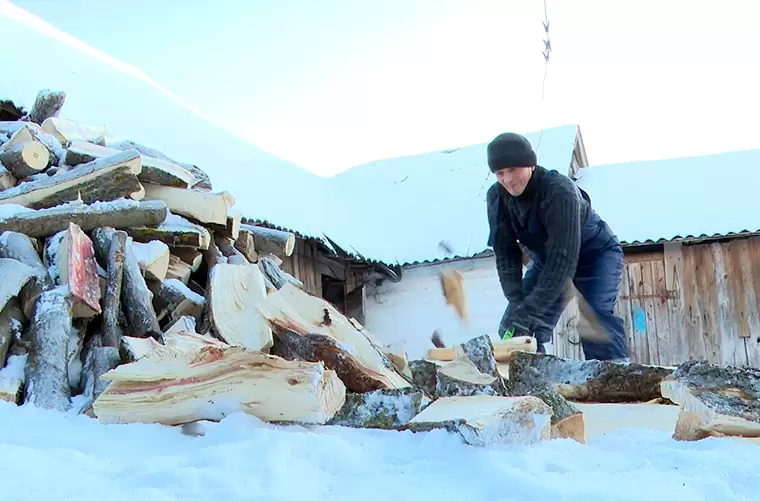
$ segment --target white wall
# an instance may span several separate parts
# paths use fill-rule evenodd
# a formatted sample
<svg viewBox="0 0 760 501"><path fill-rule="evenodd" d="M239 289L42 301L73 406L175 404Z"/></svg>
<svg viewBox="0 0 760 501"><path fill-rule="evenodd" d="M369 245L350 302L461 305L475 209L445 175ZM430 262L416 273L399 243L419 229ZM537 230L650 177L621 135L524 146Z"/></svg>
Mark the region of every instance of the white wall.
<svg viewBox="0 0 760 501"><path fill-rule="evenodd" d="M444 342L448 345L463 342L470 338L487 333L495 340L498 325L507 303L503 295L496 271L494 257L487 257L425 265L404 270L402 280L396 284L386 280L380 287L367 286L365 325L381 344L388 344L405 341L409 360L422 358L431 346L430 337L435 329L440 329ZM453 308L445 303L439 277L441 270L452 267L457 268L463 273L470 318L469 329L462 325Z"/></svg>

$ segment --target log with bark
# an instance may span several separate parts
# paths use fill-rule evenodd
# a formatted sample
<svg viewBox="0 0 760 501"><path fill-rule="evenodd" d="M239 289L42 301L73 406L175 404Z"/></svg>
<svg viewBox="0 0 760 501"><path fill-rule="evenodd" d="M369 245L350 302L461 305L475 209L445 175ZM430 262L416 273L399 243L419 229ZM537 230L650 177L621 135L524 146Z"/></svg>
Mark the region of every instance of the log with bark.
<svg viewBox="0 0 760 501"><path fill-rule="evenodd" d="M303 283L288 273L280 269L279 265L282 261L276 262L279 260L273 255L259 255L258 261L258 265L262 272L273 285L274 289L280 289L286 284L290 284L301 289L305 289Z"/></svg>
<svg viewBox="0 0 760 501"><path fill-rule="evenodd" d="M14 340L20 339L24 330L25 318L20 306L20 301L13 297L4 307L0 313L0 368L4 365L6 361L8 353Z"/></svg>
<svg viewBox="0 0 760 501"><path fill-rule="evenodd" d="M106 284L103 304L102 319L102 346L119 348L120 344L121 332L118 322L121 300L121 293L123 285L123 273L128 237L125 231L118 230L113 232L106 257Z"/></svg>
<svg viewBox="0 0 760 501"><path fill-rule="evenodd" d="M7 148L3 148L0 152L0 163L17 179L35 175L45 170L50 165L50 153L44 144L36 141L26 141Z"/></svg>
<svg viewBox="0 0 760 501"><path fill-rule="evenodd" d="M29 119L33 122L41 125L46 119L58 116L65 102L66 97L66 93L62 91L56 91L45 89L39 91L29 114Z"/></svg>
<svg viewBox="0 0 760 501"><path fill-rule="evenodd" d="M28 358L28 353L10 354L5 364L0 370L0 401L18 404L20 402L25 379L25 375Z"/></svg>
<svg viewBox="0 0 760 501"><path fill-rule="evenodd" d="M162 200L173 214L187 217L204 224L213 223L226 227L229 208L234 204L234 200L228 192L212 193L201 191L150 184L146 184L145 200Z"/></svg>
<svg viewBox="0 0 760 501"><path fill-rule="evenodd" d="M102 336L98 333L94 333L87 341L85 361L82 371L82 385L84 400L85 400L82 411L90 410L93 403L111 383L111 382L101 377L109 371L119 366L121 360L118 348L111 346L104 346Z"/></svg>
<svg viewBox="0 0 760 501"><path fill-rule="evenodd" d="M168 161L152 157L141 153L141 159L142 169L138 176L141 182L184 188L188 188L197 182L193 173L178 165ZM80 140L73 140L67 149L65 158L68 165L74 166L118 153L120 150Z"/></svg>
<svg viewBox="0 0 760 501"><path fill-rule="evenodd" d="M84 231L89 232L99 227L108 226L118 229L161 224L167 218L167 208L161 201L140 202L126 199L105 202L96 202L89 204L69 203L50 208L36 210L28 209L20 209L12 216L0 218L0 231L15 231L33 238L46 237L67 229L69 223L74 223Z"/></svg>
<svg viewBox="0 0 760 501"><path fill-rule="evenodd" d="M211 324L215 334L229 345L242 347L256 351L267 351L273 345L272 329L268 322L260 314L255 305L266 298L266 290L262 275L257 266L250 264L238 265L220 262L211 268L207 290Z"/></svg>
<svg viewBox="0 0 760 501"><path fill-rule="evenodd" d="M38 253L37 246L27 235L12 231L5 231L0 236L0 258L14 259L30 267L33 271L33 276L23 287L18 295L23 313L28 320L32 318L35 304L38 297L41 293L52 288L53 284L47 269L42 262Z"/></svg>
<svg viewBox="0 0 760 501"><path fill-rule="evenodd" d="M181 261L189 265L192 273L197 272L201 265L203 260L203 254L195 249L183 248L175 248L171 250L171 254L175 256Z"/></svg>
<svg viewBox="0 0 760 501"><path fill-rule="evenodd" d="M97 266L92 241L76 224L70 223L68 229L58 233L48 239L44 254L44 261L55 286L66 286L72 301L72 312L73 318L90 318L102 312L100 303L101 295Z"/></svg>
<svg viewBox="0 0 760 501"><path fill-rule="evenodd" d="M261 313L275 328L276 340L272 353L286 353L304 360L323 361L328 368L335 370L351 392L361 393L381 389L398 389L412 386L409 380L399 373L377 345L331 304L290 284L285 284L282 288L266 296L256 305Z"/></svg>
<svg viewBox="0 0 760 501"><path fill-rule="evenodd" d="M50 154L50 165L57 166L65 155L65 152L60 141L55 137L47 132L39 125L33 122L19 121L14 122L0 122L0 133L7 133L10 137L9 141L4 144L2 148L8 148L24 142L35 141L42 143L46 146Z"/></svg>
<svg viewBox="0 0 760 501"><path fill-rule="evenodd" d="M682 364L661 382L662 395L680 406L680 410L673 436L676 440L692 441L714 436L760 437L760 370L753 367L733 367L711 364L705 361L690 361Z"/></svg>
<svg viewBox="0 0 760 501"><path fill-rule="evenodd" d="M140 172L140 155L135 151L128 151L99 159L71 170L51 176L37 179L0 192L0 204L16 204L36 209L51 207L64 203L79 200L88 204L98 201L109 201L122 198L140 190L141 186L136 174Z"/></svg>
<svg viewBox="0 0 760 501"><path fill-rule="evenodd" d="M197 180L190 188L205 191L212 191L213 188L208 175L206 172L194 165L177 161L171 158L159 151L129 140L121 141L110 140L106 142L106 146L124 151L133 149L139 151L141 154L166 161L179 166L191 172Z"/></svg>
<svg viewBox="0 0 760 501"><path fill-rule="evenodd" d="M122 282L121 299L128 325L128 334L137 337L152 337L161 338L161 331L157 317L152 305L152 294L148 288L135 257L128 239L125 251ZM96 256L102 267L107 268L108 256L112 240L116 230L109 227L97 228L92 233L92 238L95 248Z"/></svg>
<svg viewBox="0 0 760 501"><path fill-rule="evenodd" d="M17 179L0 163L0 190L5 190L14 186L18 183Z"/></svg>
<svg viewBox="0 0 760 501"><path fill-rule="evenodd" d="M433 396L435 395L438 382L438 366L436 363L426 360L414 360L409 362L409 366L413 381L416 386L424 391L428 395Z"/></svg>
<svg viewBox="0 0 760 501"><path fill-rule="evenodd" d="M604 403L645 402L660 397L660 382L674 370L671 368L640 364L593 360L570 360L547 354L534 354L517 351L509 364L509 383L516 382L524 384L526 388L538 387L545 381L552 383L563 397L571 401Z"/></svg>
<svg viewBox="0 0 760 501"><path fill-rule="evenodd" d="M207 250L212 239L209 231L205 228L199 225L193 223L182 217L167 211L164 221L156 227L151 227L133 226L128 229L128 233L135 241L142 242L148 242L154 240L159 240L171 247L189 248L194 249ZM153 201L150 203L160 203L165 206L162 201Z"/></svg>
<svg viewBox="0 0 760 501"><path fill-rule="evenodd" d="M422 391L411 388L384 390L377 390L365 393L347 393L345 404L327 424L332 425L356 428L369 428L391 430L403 430L408 428L409 421L413 418L428 404L429 400Z"/></svg>
<svg viewBox="0 0 760 501"><path fill-rule="evenodd" d="M180 258L173 254L170 254L165 280L176 279L187 285L193 272L193 266L187 263Z"/></svg>
<svg viewBox="0 0 760 501"><path fill-rule="evenodd" d="M261 254L272 254L280 256L291 256L295 248L296 239L294 233L247 224L240 225L240 235L247 234L252 238L255 251ZM247 236L242 238L248 238Z"/></svg>
<svg viewBox="0 0 760 501"><path fill-rule="evenodd" d="M30 330L30 350L25 382L24 403L30 403L42 408L68 411L71 407L71 394L68 373L68 349L70 333L72 326L72 301L64 286L41 293L38 298Z"/></svg>
<svg viewBox="0 0 760 501"><path fill-rule="evenodd" d="M238 250L234 246L234 241L222 235L215 234L214 239L217 246L222 254L226 257L229 264L251 264L245 256Z"/></svg>
<svg viewBox="0 0 760 501"><path fill-rule="evenodd" d="M234 246L238 250L247 258L249 262L254 263L258 262L259 257L254 244L253 235L251 231L242 231L242 226L238 230L238 236L235 241Z"/></svg>
<svg viewBox="0 0 760 501"><path fill-rule="evenodd" d="M334 371L326 370L322 363L287 361L280 358L231 346L209 337L183 332L167 336L166 345L158 345L134 362L122 365L106 373L102 378L113 382L93 404L93 412L102 423L157 423L174 425L203 420L219 421L230 413L242 411L269 422L285 422L309 424L323 424L330 420L345 402L345 387Z"/></svg>
<svg viewBox="0 0 760 501"><path fill-rule="evenodd" d="M444 429L460 435L465 442L471 445L486 447L496 445L531 445L551 438L550 424L552 409L539 398L531 396L504 397L496 396L480 395L465 397L450 397L437 399L409 421L409 428L416 433L438 429Z"/></svg>

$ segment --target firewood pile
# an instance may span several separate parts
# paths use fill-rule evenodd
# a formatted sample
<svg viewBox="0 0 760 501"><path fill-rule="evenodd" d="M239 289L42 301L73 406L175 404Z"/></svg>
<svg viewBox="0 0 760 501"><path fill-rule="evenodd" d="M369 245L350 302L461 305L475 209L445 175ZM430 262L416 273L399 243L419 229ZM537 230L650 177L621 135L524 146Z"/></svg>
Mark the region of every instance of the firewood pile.
<svg viewBox="0 0 760 501"><path fill-rule="evenodd" d="M468 444L529 443L564 436L584 442L583 415L571 401L642 401L660 397L659 384L673 369L592 361L570 361L536 353L535 340L523 338L494 343L484 334L458 346L432 348L425 360L408 360L403 346L382 347L366 328L304 289L302 282L280 269L281 258L292 255L296 237L291 233L243 223L232 193L214 191L209 176L198 167L173 160L162 153L129 140L116 140L105 127L59 118L65 93L42 91L29 115L20 121L0 122L0 269L5 277L0 284L0 400L57 410L80 412L106 423L152 423L185 425L242 411L269 422L423 431L440 428L459 433Z"/></svg>

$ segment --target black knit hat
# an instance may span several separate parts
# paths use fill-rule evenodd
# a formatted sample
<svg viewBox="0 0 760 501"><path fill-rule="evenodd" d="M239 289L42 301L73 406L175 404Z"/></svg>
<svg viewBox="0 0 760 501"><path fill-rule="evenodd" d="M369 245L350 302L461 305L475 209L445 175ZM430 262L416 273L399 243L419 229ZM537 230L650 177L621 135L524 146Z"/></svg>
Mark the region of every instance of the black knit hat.
<svg viewBox="0 0 760 501"><path fill-rule="evenodd" d="M496 137L487 147L487 155L489 168L493 172L510 167L528 167L537 165L537 157L528 139L521 135L514 133L503 133Z"/></svg>

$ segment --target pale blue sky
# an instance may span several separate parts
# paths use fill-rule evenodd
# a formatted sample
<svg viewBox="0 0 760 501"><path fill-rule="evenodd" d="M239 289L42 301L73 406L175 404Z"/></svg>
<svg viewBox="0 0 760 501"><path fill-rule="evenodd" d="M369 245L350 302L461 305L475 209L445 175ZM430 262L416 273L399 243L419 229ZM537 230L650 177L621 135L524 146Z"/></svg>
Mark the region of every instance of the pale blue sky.
<svg viewBox="0 0 760 501"><path fill-rule="evenodd" d="M760 146L760 31L756 30L760 2L749 0L547 0L553 51L547 74L545 101L541 101L543 1L537 0L218 0L212 3L198 0L14 0L16 4L100 50L136 66L184 100L258 146L324 176L370 160L485 142L504 130L530 131L566 123L580 123L592 164L705 153Z"/></svg>

